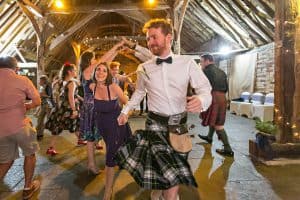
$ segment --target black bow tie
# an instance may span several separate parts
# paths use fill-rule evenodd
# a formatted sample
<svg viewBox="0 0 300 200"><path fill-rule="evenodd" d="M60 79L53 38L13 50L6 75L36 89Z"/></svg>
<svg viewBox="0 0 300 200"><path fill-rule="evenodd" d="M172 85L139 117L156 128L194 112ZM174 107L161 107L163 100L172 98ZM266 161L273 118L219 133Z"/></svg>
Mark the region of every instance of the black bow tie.
<svg viewBox="0 0 300 200"><path fill-rule="evenodd" d="M164 62L171 64L172 62L172 57L171 56L165 59L157 58L156 61L157 66L158 65Z"/></svg>

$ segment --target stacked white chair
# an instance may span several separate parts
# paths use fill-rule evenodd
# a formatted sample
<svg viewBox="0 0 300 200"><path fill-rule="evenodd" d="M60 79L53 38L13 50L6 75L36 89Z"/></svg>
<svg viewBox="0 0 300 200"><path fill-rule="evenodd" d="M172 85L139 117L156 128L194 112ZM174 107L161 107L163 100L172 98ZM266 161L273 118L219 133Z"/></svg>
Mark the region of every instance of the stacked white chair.
<svg viewBox="0 0 300 200"><path fill-rule="evenodd" d="M240 107L241 103L248 102L249 102L249 101L251 94L248 92L244 92L241 94L241 98L245 101L244 102L236 101L231 101L230 104L230 112L235 114L239 115L240 111Z"/></svg>
<svg viewBox="0 0 300 200"><path fill-rule="evenodd" d="M252 118L253 114L253 106L256 105L262 105L264 96L262 93L260 93L256 92L258 93L253 93L251 97L251 103L249 102L243 102L240 104L239 111L239 115L245 116L249 118Z"/></svg>
<svg viewBox="0 0 300 200"><path fill-rule="evenodd" d="M263 121L273 121L274 109L274 93L270 93L266 95L264 104L262 105L253 105L252 110L252 117L257 117L261 119Z"/></svg>

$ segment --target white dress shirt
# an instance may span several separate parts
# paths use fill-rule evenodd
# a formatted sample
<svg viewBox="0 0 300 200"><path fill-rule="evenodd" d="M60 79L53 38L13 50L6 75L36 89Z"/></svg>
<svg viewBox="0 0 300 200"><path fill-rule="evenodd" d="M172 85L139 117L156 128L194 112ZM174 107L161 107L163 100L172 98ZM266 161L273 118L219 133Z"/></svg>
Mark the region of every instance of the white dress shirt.
<svg viewBox="0 0 300 200"><path fill-rule="evenodd" d="M179 55L175 55L172 53L166 57L172 56L172 63L170 64L164 62L156 66L156 57L155 57L148 61L139 65L137 71L137 81L136 90L127 105L123 108L122 113L126 114L144 98L147 89L148 99L148 105L149 111L160 113L166 115L172 115L181 113L186 111L187 95L187 90L189 82L195 90L196 94L201 101L203 111L207 110L211 103L211 85L200 67L196 64L194 60L187 56Z"/></svg>

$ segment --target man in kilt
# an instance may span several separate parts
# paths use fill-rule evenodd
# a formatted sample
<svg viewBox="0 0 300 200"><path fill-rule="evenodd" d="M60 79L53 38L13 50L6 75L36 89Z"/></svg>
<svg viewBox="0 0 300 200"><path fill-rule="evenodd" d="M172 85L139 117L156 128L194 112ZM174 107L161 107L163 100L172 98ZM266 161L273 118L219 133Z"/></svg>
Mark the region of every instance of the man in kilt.
<svg viewBox="0 0 300 200"><path fill-rule="evenodd" d="M209 131L207 136L198 135L201 139L205 140L209 143L213 143L212 142L213 135L216 130L219 140L223 141L224 149L216 149L217 153L227 156L234 156L234 152L233 152L229 143L227 135L224 129L224 126L226 114L226 107L227 103L225 94L228 90L227 76L226 76L225 72L218 68L214 63L214 59L212 55L208 54L201 55L200 63L202 67L204 74L206 75L212 86L212 103L208 110L201 113L202 123L203 126L209 126Z"/></svg>
<svg viewBox="0 0 300 200"><path fill-rule="evenodd" d="M145 24L143 30L146 35L148 48L155 57L138 66L137 73L137 82L136 89L130 100L124 108L118 119L120 125L126 123L128 119L128 112L143 99L147 90L149 111L146 121L146 130L138 130L135 135L120 148L115 157L117 162L120 167L128 170L138 184L145 189L157 190L151 194L151 199L158 199L162 189L163 199L174 200L178 198L178 193L179 185L183 184L197 187L197 185L187 161L187 155L175 151L169 143L168 138L168 133L170 124L176 122L180 125L186 125L187 117L187 112L192 112L199 113L207 109L211 103L211 86L207 78L197 64L189 56L176 55L172 53L171 48L172 38L173 32L171 23L167 20L163 19L152 19ZM187 97L187 90L189 83L195 89L195 95Z"/></svg>

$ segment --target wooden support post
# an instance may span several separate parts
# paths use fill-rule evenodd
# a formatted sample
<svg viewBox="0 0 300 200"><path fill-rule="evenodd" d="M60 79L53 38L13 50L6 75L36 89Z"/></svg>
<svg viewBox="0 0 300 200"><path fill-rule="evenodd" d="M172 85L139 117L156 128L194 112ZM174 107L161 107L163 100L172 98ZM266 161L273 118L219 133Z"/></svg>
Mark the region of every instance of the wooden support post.
<svg viewBox="0 0 300 200"><path fill-rule="evenodd" d="M300 15L299 17L300 6L297 0L275 0L275 29L276 27L275 36L275 109L275 121L278 126L280 135L280 143L298 142L300 133L300 80L300 53L299 55L300 47Z"/></svg>

